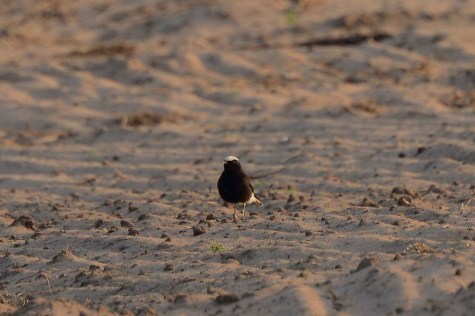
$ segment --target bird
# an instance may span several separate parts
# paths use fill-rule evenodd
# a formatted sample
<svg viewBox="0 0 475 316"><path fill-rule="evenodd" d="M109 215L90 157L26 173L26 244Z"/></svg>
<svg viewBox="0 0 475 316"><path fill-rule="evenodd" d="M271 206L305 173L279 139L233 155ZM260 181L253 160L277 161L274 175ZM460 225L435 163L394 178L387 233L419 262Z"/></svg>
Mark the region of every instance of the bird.
<svg viewBox="0 0 475 316"><path fill-rule="evenodd" d="M233 213L233 221L237 223L236 210L236 204L243 203L242 218L244 220L246 204L250 204L255 203L262 206L262 202L255 196L253 187L251 183L251 179L243 170L240 162L238 158L234 156L228 156L223 160L224 169L217 183L219 194L225 202L234 204Z"/></svg>

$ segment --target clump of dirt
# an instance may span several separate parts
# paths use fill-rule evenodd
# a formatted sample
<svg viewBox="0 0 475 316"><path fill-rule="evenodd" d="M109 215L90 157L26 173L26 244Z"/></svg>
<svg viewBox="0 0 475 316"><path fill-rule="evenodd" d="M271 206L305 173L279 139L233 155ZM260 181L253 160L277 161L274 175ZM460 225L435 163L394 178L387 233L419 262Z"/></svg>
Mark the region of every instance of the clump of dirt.
<svg viewBox="0 0 475 316"><path fill-rule="evenodd" d="M99 45L85 50L79 51L71 51L67 56L74 57L88 57L92 56L96 57L101 56L110 56L121 55L127 57L132 57L136 49L132 46L124 43L108 45Z"/></svg>
<svg viewBox="0 0 475 316"><path fill-rule="evenodd" d="M14 221L10 226L17 226L19 225L32 230L36 230L36 226L34 221L33 218L27 215L22 215L17 218Z"/></svg>
<svg viewBox="0 0 475 316"><path fill-rule="evenodd" d="M148 126L154 126L159 125L165 123L175 123L188 118L180 114L168 113L161 113L141 112L130 115L126 115L120 118L115 120L115 122L120 124L123 126L135 127Z"/></svg>

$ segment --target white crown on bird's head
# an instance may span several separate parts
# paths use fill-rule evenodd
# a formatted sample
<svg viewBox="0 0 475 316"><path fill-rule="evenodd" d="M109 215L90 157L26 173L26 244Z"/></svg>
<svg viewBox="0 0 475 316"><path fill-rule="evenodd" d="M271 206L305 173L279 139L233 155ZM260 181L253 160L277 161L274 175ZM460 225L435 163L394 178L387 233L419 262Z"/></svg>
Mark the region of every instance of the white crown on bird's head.
<svg viewBox="0 0 475 316"><path fill-rule="evenodd" d="M237 157L233 156L228 156L224 159L224 163L230 162L233 161L239 161L239 159Z"/></svg>

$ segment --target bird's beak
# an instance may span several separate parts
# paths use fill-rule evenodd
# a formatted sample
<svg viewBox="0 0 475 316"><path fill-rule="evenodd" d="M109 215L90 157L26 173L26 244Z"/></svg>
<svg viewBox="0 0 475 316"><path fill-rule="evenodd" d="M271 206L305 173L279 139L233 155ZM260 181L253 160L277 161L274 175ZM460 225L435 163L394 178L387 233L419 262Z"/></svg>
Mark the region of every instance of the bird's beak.
<svg viewBox="0 0 475 316"><path fill-rule="evenodd" d="M222 161L222 164L226 164L226 161Z"/></svg>

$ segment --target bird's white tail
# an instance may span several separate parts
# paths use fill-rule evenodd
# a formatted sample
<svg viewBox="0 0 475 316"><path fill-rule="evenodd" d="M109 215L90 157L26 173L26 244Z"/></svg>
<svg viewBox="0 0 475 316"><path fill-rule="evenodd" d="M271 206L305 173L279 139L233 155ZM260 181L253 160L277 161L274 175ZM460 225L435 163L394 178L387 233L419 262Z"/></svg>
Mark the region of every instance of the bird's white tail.
<svg viewBox="0 0 475 316"><path fill-rule="evenodd" d="M248 201L247 204L251 204L254 203L259 205L262 206L263 204L253 193L251 197Z"/></svg>

